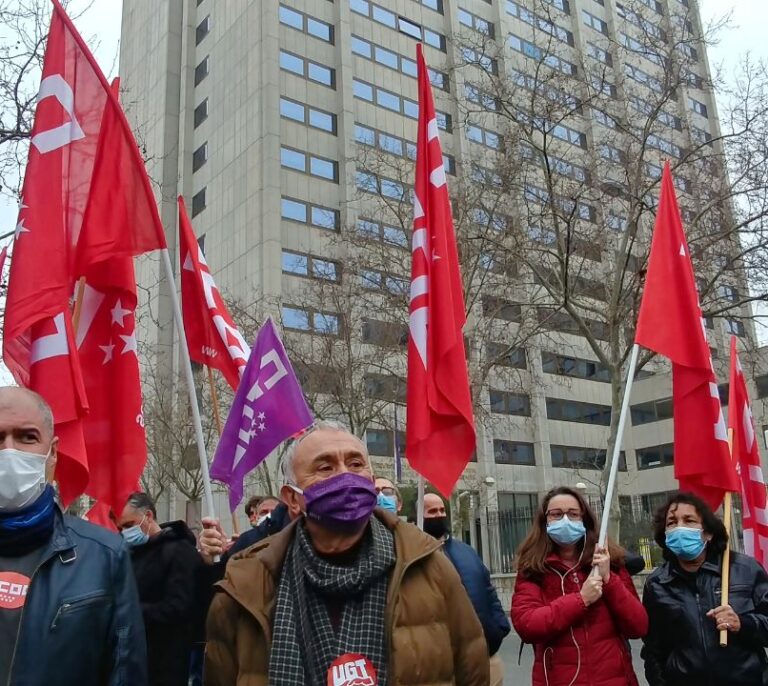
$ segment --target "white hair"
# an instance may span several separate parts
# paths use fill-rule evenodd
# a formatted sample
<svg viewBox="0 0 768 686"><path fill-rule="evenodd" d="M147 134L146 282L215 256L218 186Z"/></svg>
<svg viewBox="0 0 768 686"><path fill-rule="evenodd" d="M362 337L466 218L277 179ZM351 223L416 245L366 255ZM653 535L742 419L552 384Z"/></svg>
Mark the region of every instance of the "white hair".
<svg viewBox="0 0 768 686"><path fill-rule="evenodd" d="M294 440L288 447L282 461L281 468L283 485L296 484L296 480L294 467L295 455L300 444L311 434L319 430L327 430L345 432L353 435L351 431L343 424L339 422L330 420L316 420L308 429ZM370 465L370 459L365 442L359 439L363 446L363 452L369 465Z"/></svg>

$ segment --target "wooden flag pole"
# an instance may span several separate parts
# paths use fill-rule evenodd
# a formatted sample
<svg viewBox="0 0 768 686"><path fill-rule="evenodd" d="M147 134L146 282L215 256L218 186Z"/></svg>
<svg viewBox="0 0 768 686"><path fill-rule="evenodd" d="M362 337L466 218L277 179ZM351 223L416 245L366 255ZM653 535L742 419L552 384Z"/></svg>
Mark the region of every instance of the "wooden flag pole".
<svg viewBox="0 0 768 686"><path fill-rule="evenodd" d="M75 338L77 337L77 330L78 328L82 310L82 306L86 281L86 277L83 276L78 279L73 307L72 324L74 332Z"/></svg>
<svg viewBox="0 0 768 686"><path fill-rule="evenodd" d="M419 475L417 497L417 525L419 529L423 530L424 526L424 506L425 484L424 476Z"/></svg>
<svg viewBox="0 0 768 686"><path fill-rule="evenodd" d="M723 521L728 537L726 547L722 559L721 588L721 605L729 605L729 582L730 562L731 540L732 496L732 492L726 492L724 500L724 514ZM728 630L724 629L720 631L719 644L722 648L728 646ZM733 429L728 428L728 438L729 454L732 454Z"/></svg>
<svg viewBox="0 0 768 686"><path fill-rule="evenodd" d="M221 436L223 429L218 400L218 395L216 390L212 368L210 366L206 366L211 397L213 413L218 435ZM231 516L233 529L233 533L238 536L240 535L239 526L235 512L231 512Z"/></svg>

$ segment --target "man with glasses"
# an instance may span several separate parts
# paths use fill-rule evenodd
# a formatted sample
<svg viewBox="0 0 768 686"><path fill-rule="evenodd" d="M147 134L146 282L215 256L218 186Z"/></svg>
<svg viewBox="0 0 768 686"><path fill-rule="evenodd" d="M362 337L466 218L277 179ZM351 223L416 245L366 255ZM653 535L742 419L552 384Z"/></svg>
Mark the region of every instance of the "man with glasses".
<svg viewBox="0 0 768 686"><path fill-rule="evenodd" d="M402 499L399 489L388 479L379 477L375 479L375 489L377 496L377 506L394 514L399 514L402 508Z"/></svg>

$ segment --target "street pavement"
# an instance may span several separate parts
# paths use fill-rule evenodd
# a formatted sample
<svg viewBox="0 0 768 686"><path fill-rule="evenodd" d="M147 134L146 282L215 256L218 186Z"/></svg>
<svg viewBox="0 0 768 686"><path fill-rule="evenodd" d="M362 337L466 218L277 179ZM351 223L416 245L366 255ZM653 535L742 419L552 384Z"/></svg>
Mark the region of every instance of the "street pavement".
<svg viewBox="0 0 768 686"><path fill-rule="evenodd" d="M524 646L519 666L518 659L520 647L520 640L513 630L505 640L500 649L499 654L505 666L504 686L526 686L531 684L531 674L533 659L533 648L530 644ZM634 667L640 686L647 686L643 670L643 663L640 657L642 641L638 640L631 641Z"/></svg>

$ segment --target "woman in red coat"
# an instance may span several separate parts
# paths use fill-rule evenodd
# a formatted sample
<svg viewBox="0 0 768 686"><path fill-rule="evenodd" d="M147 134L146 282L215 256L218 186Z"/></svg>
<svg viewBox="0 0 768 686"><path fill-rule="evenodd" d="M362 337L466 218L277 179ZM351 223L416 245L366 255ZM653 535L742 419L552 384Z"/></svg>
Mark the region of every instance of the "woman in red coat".
<svg viewBox="0 0 768 686"><path fill-rule="evenodd" d="M517 562L518 572L511 610L512 622L522 641L533 644L535 651L532 686L637 686L627 639L643 637L648 627L648 617L623 563L623 550L610 543L607 550L596 547L598 535L595 516L582 496L571 488L557 487L545 496L533 527L519 548ZM599 571L595 574L591 573L594 566Z"/></svg>

